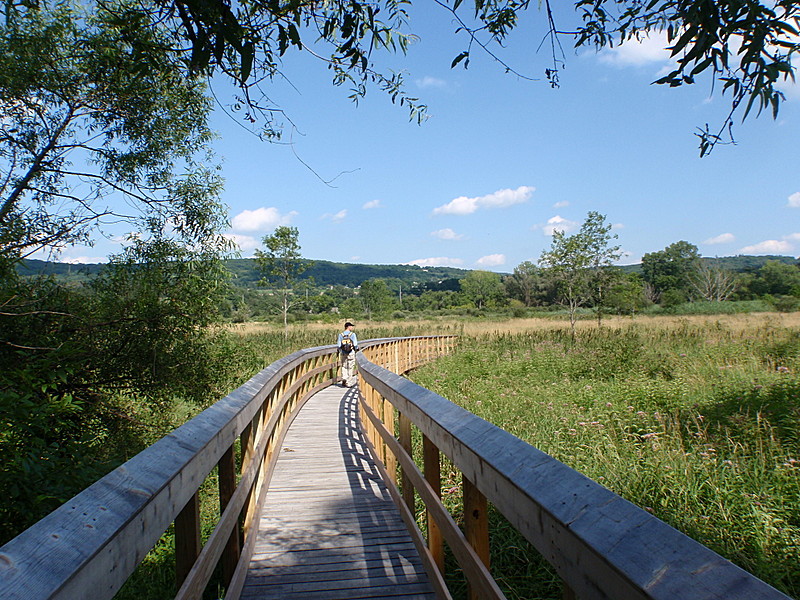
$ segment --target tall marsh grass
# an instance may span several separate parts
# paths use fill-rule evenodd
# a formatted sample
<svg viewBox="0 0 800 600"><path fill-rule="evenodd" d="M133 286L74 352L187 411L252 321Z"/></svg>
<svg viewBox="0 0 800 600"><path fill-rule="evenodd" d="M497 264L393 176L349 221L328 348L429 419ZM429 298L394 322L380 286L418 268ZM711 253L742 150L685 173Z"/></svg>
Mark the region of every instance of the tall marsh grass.
<svg viewBox="0 0 800 600"><path fill-rule="evenodd" d="M774 315L771 319L740 317L621 321L600 328L583 326L574 342L565 328L558 326L510 332L496 331L464 336L459 352L415 372L412 379L525 440L633 502L790 595L800 597L800 328ZM500 533L493 538L493 569L511 597L528 598L559 597L551 576L526 577L519 573L540 573L541 562L525 542L496 517Z"/></svg>

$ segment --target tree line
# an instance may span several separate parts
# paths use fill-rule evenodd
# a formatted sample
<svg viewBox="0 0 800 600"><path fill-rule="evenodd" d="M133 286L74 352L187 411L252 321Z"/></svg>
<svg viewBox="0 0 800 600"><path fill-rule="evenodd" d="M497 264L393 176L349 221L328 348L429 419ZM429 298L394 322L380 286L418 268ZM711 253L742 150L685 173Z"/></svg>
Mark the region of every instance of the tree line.
<svg viewBox="0 0 800 600"><path fill-rule="evenodd" d="M591 211L577 234L555 231L550 248L546 249L537 262L524 261L506 275L482 270L468 271L465 276L403 287L403 281L390 278L369 278L357 286L331 285L316 286L313 278L303 277L310 265L300 254L297 228L283 226L264 239L271 249L258 254L257 263L261 275L260 290L234 288L221 307L224 318L238 321L266 318L281 313L285 322L317 315L342 315L348 318L401 317L416 313L510 310L521 315L534 310L566 309L573 326L580 313L588 311L600 320L603 314L634 314L654 307L670 310L684 303L762 300L777 310L790 311L800 308L800 261L771 260L737 271L730 267L731 259L702 258L695 244L680 240L661 250L645 254L639 267L634 270L614 266L621 253L604 215ZM296 271L287 278L286 269L295 264ZM277 270L277 254L281 252L282 270Z"/></svg>

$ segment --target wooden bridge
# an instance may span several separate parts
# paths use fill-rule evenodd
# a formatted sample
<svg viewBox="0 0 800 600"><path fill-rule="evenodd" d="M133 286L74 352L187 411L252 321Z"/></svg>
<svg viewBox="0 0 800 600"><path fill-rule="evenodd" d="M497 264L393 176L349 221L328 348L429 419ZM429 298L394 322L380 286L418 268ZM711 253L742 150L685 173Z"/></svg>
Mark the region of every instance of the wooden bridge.
<svg viewBox="0 0 800 600"><path fill-rule="evenodd" d="M443 579L445 542L466 576L471 599L505 598L490 573L488 503L492 505L550 562L564 582L564 598L778 600L786 596L656 518L510 434L402 377L405 372L451 351L457 340L448 336L374 340L360 344L358 389L335 387L337 363L334 346L305 349L273 363L240 388L117 469L0 548L0 597L4 600L111 599L168 528L174 526L178 599L201 598L218 566L224 580L226 599L451 598ZM463 530L440 501L440 463L443 454L462 472ZM216 475L220 509L214 530L202 540L198 490L208 488L209 475ZM419 531L415 506L420 501L426 506Z"/></svg>

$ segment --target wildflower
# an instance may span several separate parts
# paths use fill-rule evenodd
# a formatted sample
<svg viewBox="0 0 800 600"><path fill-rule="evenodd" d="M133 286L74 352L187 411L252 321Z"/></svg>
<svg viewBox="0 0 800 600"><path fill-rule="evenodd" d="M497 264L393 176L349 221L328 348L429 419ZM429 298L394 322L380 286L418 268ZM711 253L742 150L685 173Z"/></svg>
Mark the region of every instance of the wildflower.
<svg viewBox="0 0 800 600"><path fill-rule="evenodd" d="M685 357L688 356L684 353L680 353L679 356L681 357Z"/></svg>
<svg viewBox="0 0 800 600"><path fill-rule="evenodd" d="M782 373L789 373L789 368L785 366L778 366L777 368L777 372Z"/></svg>
<svg viewBox="0 0 800 600"><path fill-rule="evenodd" d="M641 417L645 417L646 415L647 414L643 411L637 411L636 416Z"/></svg>
<svg viewBox="0 0 800 600"><path fill-rule="evenodd" d="M654 437L657 436L657 433L656 433L653 432L649 433L641 435L641 439L646 440Z"/></svg>
<svg viewBox="0 0 800 600"><path fill-rule="evenodd" d="M606 405L606 407L610 408L614 405L611 402L607 402Z"/></svg>
<svg viewBox="0 0 800 600"><path fill-rule="evenodd" d="M592 388L592 386L591 385L587 385L583 388L586 390L591 390Z"/></svg>
<svg viewBox="0 0 800 600"><path fill-rule="evenodd" d="M627 406L627 410L630 412L632 412L634 409L634 407L632 406Z"/></svg>
<svg viewBox="0 0 800 600"><path fill-rule="evenodd" d="M571 435L577 435L577 433L576 429L571 428L568 430L568 434Z"/></svg>

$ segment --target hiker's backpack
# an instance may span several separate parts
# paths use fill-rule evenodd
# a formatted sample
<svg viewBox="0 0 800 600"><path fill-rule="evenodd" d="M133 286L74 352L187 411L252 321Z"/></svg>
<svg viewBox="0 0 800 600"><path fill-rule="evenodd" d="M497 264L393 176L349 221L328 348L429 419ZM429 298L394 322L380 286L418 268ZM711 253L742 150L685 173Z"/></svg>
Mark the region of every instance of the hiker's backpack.
<svg viewBox="0 0 800 600"><path fill-rule="evenodd" d="M342 340L341 344L339 348L340 352L345 355L349 354L353 349L353 344L350 338L350 332L342 334Z"/></svg>

